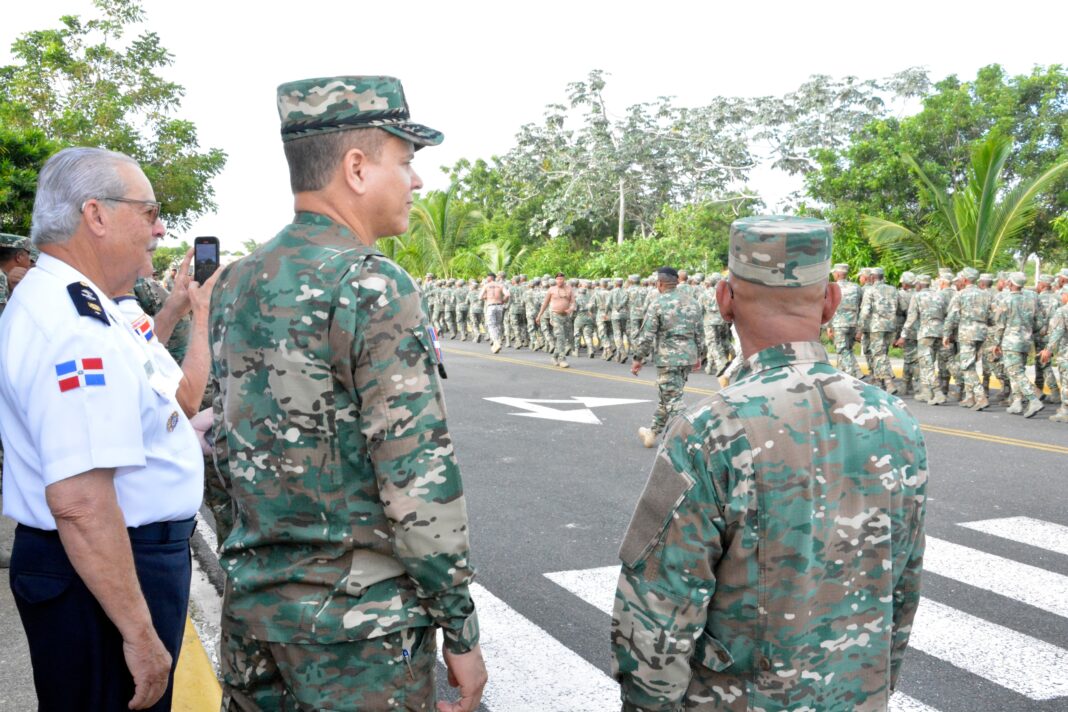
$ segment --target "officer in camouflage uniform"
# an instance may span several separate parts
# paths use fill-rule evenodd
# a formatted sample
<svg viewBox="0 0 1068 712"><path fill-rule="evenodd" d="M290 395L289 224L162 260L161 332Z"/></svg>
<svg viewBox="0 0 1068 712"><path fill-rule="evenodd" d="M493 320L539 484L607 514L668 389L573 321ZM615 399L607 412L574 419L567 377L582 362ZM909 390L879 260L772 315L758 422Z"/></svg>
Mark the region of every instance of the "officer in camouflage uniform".
<svg viewBox="0 0 1068 712"><path fill-rule="evenodd" d="M829 336L833 342L836 353L836 368L855 378L861 378L861 371L854 352L854 345L857 337L861 300L861 287L848 279L849 265L845 263L834 264L833 275L841 293L841 300L828 328Z"/></svg>
<svg viewBox="0 0 1068 712"><path fill-rule="evenodd" d="M1001 360L995 356L996 346L994 327L1003 314L1008 296L1007 291L1002 291L1003 278L988 273L981 273L978 284L981 290L990 291L991 301L987 317L987 337L984 342L982 359L983 369L983 385L989 396L991 379L996 376L1003 386L1003 395L1008 393L1008 384L1002 367Z"/></svg>
<svg viewBox="0 0 1068 712"><path fill-rule="evenodd" d="M719 311L719 307L717 302L715 285L721 280L721 274L713 273L707 276L705 280L705 287L699 291L698 303L701 310L706 363L705 373L719 376L726 370L730 362L727 345L724 341L722 328L725 323Z"/></svg>
<svg viewBox="0 0 1068 712"><path fill-rule="evenodd" d="M658 294L648 303L641 333L633 354L632 374L637 375L645 361L652 355L657 371L658 405L650 428L639 428L639 437L643 445L648 448L655 445L658 434L663 432L668 422L683 409L683 394L689 372L699 367L700 360L697 330L700 318L696 301L687 295L678 293L679 273L671 267L663 267L657 272Z"/></svg>
<svg viewBox="0 0 1068 712"><path fill-rule="evenodd" d="M875 366L874 357L871 347L870 321L863 321L858 317L858 330L861 346L861 352L865 358L869 373L872 379L874 379ZM873 285L871 276L872 268L868 267L859 269L858 278L861 294L861 304L863 304L866 295L871 289Z"/></svg>
<svg viewBox="0 0 1068 712"><path fill-rule="evenodd" d="M463 697L459 709L469 712L478 706L486 675L480 652L478 622L468 586L473 577L462 483L447 423L439 378L445 377L416 284L405 271L374 248L376 238L405 232L412 192L422 186L411 167L413 146L436 145L442 134L410 122L401 84L390 77L339 77L292 82L279 86L278 103L297 211L292 223L252 254L224 269L216 287L211 315L215 399L214 455L234 501L235 527L221 547L220 561L227 573L222 625L221 658L224 710L433 710L436 629L444 632L444 660ZM335 222L326 214L351 216L352 224ZM360 194L350 187L355 180L368 187Z"/></svg>
<svg viewBox="0 0 1068 712"><path fill-rule="evenodd" d="M539 296L541 279L537 277L531 280L529 288L524 289L524 299L523 306L525 319L527 327L528 340L532 351L538 351L544 348L548 351L549 345L543 342L539 328L535 320L541 302Z"/></svg>
<svg viewBox="0 0 1068 712"><path fill-rule="evenodd" d="M612 623L613 674L621 685L624 711L805 710L816 712L884 712L897 681L919 599L928 461L919 425L900 400L833 369L819 340L820 324L830 320L837 300L837 286L827 284L831 225L806 218L774 219L749 218L730 233L730 280L718 286L724 318L735 320L747 359L728 387L674 421L660 450L621 547L622 566Z"/></svg>
<svg viewBox="0 0 1068 712"><path fill-rule="evenodd" d="M466 341L467 337L469 316L469 298L470 290L466 281L462 280L457 280L457 284L455 288L456 316L456 323L460 341Z"/></svg>
<svg viewBox="0 0 1068 712"><path fill-rule="evenodd" d="M1060 288L1059 295L1061 305L1054 313L1049 322L1049 336L1046 348L1039 353L1039 360L1043 365L1049 364L1051 360L1058 373L1057 377L1060 393L1060 406L1055 414L1049 418L1052 422L1068 423L1068 286Z"/></svg>
<svg viewBox="0 0 1068 712"><path fill-rule="evenodd" d="M915 277L916 290L911 303L907 319L902 329L900 343L910 334L914 334L918 344L919 372L920 387L915 397L916 401L927 402L931 405L939 405L946 402L946 394L942 390L938 370L938 354L942 344L946 305L938 292L930 289L931 279L927 274L920 274Z"/></svg>
<svg viewBox="0 0 1068 712"><path fill-rule="evenodd" d="M616 360L621 364L626 359L627 351L626 339L629 316L629 293L624 287L624 280L620 278L615 278L615 288L611 293L609 303L611 328Z"/></svg>
<svg viewBox="0 0 1068 712"><path fill-rule="evenodd" d="M612 281L608 278L601 278L601 288L595 296L595 325L604 360L611 360L614 355L611 325L611 317Z"/></svg>
<svg viewBox="0 0 1068 712"><path fill-rule="evenodd" d="M1013 400L1006 412L1010 414L1022 414L1025 418L1029 418L1041 411L1044 406L1026 372L1027 358L1033 344L1033 334L1037 321L1037 297L1034 292L1022 291L1027 277L1021 272L1012 272L1008 280L1010 297L1003 317L995 328L999 354L1003 360L1005 372L1011 384Z"/></svg>
<svg viewBox="0 0 1068 712"><path fill-rule="evenodd" d="M907 316L909 306L914 293L915 277L914 273L910 271L904 271L900 277L900 286L897 291L897 307L895 327L895 333L900 333ZM918 362L918 350L915 340L906 339L902 348L903 366L902 371L903 387L902 391L903 395L909 395L914 392Z"/></svg>
<svg viewBox="0 0 1068 712"><path fill-rule="evenodd" d="M507 309L507 323L511 333L511 341L513 348L518 350L528 345L527 341L528 333L526 325L525 304L526 294L528 290L525 273L513 277L509 298L506 303Z"/></svg>
<svg viewBox="0 0 1068 712"><path fill-rule="evenodd" d="M648 299L648 293L641 285L641 277L637 274L633 274L628 277L627 295L628 313L627 328L627 342L632 351L639 338L643 318Z"/></svg>
<svg viewBox="0 0 1068 712"><path fill-rule="evenodd" d="M940 387L950 398L956 391L956 397L963 397L959 386L962 382L962 376L960 372L960 363L956 341L951 341L948 347L943 345L938 352ZM951 270L947 268L940 269L938 294L942 298L946 313L954 296L958 293L957 284L959 280L959 275L955 276ZM951 380L955 384L952 389L950 385Z"/></svg>
<svg viewBox="0 0 1068 712"><path fill-rule="evenodd" d="M976 269L968 267L961 271L963 287L954 297L949 306L944 324L943 347L955 340L958 349L963 392L960 406L973 408L978 411L986 409L989 405L988 397L978 372L978 367L983 344L986 338L988 313L993 296L989 290L981 290L975 284L980 275Z"/></svg>
<svg viewBox="0 0 1068 712"><path fill-rule="evenodd" d="M468 328L473 335L473 341L480 344L483 331L485 330L484 308L484 304L479 295L479 283L473 279L468 284L467 303L468 301Z"/></svg>
<svg viewBox="0 0 1068 712"><path fill-rule="evenodd" d="M881 383L890 395L896 393L893 373L888 354L889 348L893 340L896 323L897 297L895 288L884 281L884 271L880 266L870 270L871 283L868 291L863 295L860 316L861 323L866 325L870 334L870 348L872 356L872 375L876 383Z"/></svg>
<svg viewBox="0 0 1068 712"><path fill-rule="evenodd" d="M1050 320L1060 304L1059 296L1052 290L1053 275L1043 274L1036 277L1036 288L1038 313L1036 318L1038 325L1034 334L1034 346L1036 354L1045 349L1048 341ZM1056 371L1052 364L1048 365L1036 363L1035 387L1040 397L1052 404L1057 404L1061 402L1058 386ZM1045 398L1043 391L1048 385L1051 395Z"/></svg>
<svg viewBox="0 0 1068 712"><path fill-rule="evenodd" d="M588 358L593 359L595 355L593 317L591 310L593 297L591 293L589 280L582 279L576 292L576 308L574 321L573 352L578 358L580 347L580 340L586 344Z"/></svg>

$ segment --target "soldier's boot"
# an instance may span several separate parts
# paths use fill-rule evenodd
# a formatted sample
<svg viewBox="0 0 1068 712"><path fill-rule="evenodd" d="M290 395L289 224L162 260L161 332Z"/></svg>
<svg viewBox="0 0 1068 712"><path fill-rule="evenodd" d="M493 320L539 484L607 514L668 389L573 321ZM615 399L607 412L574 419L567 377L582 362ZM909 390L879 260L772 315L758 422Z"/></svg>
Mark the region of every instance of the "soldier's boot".
<svg viewBox="0 0 1068 712"><path fill-rule="evenodd" d="M1050 404L1059 405L1061 401L1058 384L1055 383L1049 386L1051 391L1049 395L1044 398L1044 401Z"/></svg>
<svg viewBox="0 0 1068 712"><path fill-rule="evenodd" d="M559 367L565 369L569 368L569 363L563 358L561 358L558 363Z"/></svg>
<svg viewBox="0 0 1068 712"><path fill-rule="evenodd" d="M651 448L655 446L656 442L656 434L652 429L645 427L640 427L638 431L639 438L643 446L647 448Z"/></svg>
<svg viewBox="0 0 1068 712"><path fill-rule="evenodd" d="M936 390L927 402L929 405L936 406L942 404L944 404L947 400L946 396L942 390Z"/></svg>
<svg viewBox="0 0 1068 712"><path fill-rule="evenodd" d="M963 390L960 385L954 384L948 389L947 394L951 399L959 400L963 394Z"/></svg>
<svg viewBox="0 0 1068 712"><path fill-rule="evenodd" d="M975 400L974 396L970 392L964 398L959 401L959 406L963 408L972 408L975 404Z"/></svg>
<svg viewBox="0 0 1068 712"><path fill-rule="evenodd" d="M887 379L883 381L884 389L888 394L892 395L897 394L898 390L893 379Z"/></svg>
<svg viewBox="0 0 1068 712"><path fill-rule="evenodd" d="M1045 404L1041 400L1036 397L1031 399L1026 409L1023 413L1023 418L1030 418L1045 408Z"/></svg>
<svg viewBox="0 0 1068 712"><path fill-rule="evenodd" d="M975 402L972 408L975 411L980 411L984 410L989 407L990 403L984 392L975 398Z"/></svg>
<svg viewBox="0 0 1068 712"><path fill-rule="evenodd" d="M501 343L496 341L494 341L492 346L491 348L491 352L495 354L499 352L501 349Z"/></svg>
<svg viewBox="0 0 1068 712"><path fill-rule="evenodd" d="M1008 408L1006 412L1010 414L1018 415L1024 413L1024 408L1022 399L1015 399Z"/></svg>
<svg viewBox="0 0 1068 712"><path fill-rule="evenodd" d="M982 381L983 388L984 392L988 393L990 386L990 374L984 374Z"/></svg>
<svg viewBox="0 0 1068 712"><path fill-rule="evenodd" d="M907 396L912 394L914 390L913 385L913 379L911 374L907 374L904 379L901 391L901 395Z"/></svg>
<svg viewBox="0 0 1068 712"><path fill-rule="evenodd" d="M708 375L713 375L714 363L713 359L710 358L706 360L706 364L703 370Z"/></svg>
<svg viewBox="0 0 1068 712"><path fill-rule="evenodd" d="M1068 423L1068 408L1063 407L1058 409L1056 413L1052 416L1048 419L1053 422Z"/></svg>
<svg viewBox="0 0 1068 712"><path fill-rule="evenodd" d="M931 390L925 386L920 388L916 394L913 399L919 402L927 402L931 398L933 394Z"/></svg>
<svg viewBox="0 0 1068 712"><path fill-rule="evenodd" d="M1008 402L1012 399L1012 391L1010 386L1006 382L1002 388L998 395L998 401L1003 402L1001 403Z"/></svg>

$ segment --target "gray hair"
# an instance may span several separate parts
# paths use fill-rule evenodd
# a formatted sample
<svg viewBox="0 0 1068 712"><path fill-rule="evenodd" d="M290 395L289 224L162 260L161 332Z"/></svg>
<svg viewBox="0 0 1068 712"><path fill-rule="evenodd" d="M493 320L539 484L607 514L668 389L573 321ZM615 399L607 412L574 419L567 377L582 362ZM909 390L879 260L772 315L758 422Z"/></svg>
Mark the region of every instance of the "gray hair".
<svg viewBox="0 0 1068 712"><path fill-rule="evenodd" d="M83 204L90 199L106 197L121 197L128 188L116 168L123 163L138 165L133 159L123 154L99 148L78 147L61 150L49 159L39 174L31 227L31 239L34 245L65 243L74 233L79 223Z"/></svg>

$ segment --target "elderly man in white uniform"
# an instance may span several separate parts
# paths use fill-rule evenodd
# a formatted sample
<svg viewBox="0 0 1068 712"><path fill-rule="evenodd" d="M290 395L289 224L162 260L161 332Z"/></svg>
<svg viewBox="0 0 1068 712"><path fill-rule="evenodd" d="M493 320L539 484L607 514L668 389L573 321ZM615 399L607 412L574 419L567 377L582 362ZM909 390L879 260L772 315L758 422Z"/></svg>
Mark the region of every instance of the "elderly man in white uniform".
<svg viewBox="0 0 1068 712"><path fill-rule="evenodd" d="M173 668L180 649L190 582L189 538L202 495L203 465L196 436L178 401L174 378L161 378L149 345L108 296L126 292L146 265L164 229L151 185L132 158L98 149L80 148L63 150L48 161L39 177L30 237L42 253L37 268L28 273L0 319L0 430L6 447L3 486L3 513L18 521L10 568L10 581L29 644L40 710L170 709ZM206 318L211 289L192 284L189 290L195 322L190 347L207 351Z"/></svg>

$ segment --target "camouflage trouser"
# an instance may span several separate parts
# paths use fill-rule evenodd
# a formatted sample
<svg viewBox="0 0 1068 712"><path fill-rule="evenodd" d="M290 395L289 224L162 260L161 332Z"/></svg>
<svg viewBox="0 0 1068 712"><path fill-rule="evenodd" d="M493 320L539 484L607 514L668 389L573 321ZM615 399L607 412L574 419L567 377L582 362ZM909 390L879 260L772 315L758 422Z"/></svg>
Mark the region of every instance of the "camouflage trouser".
<svg viewBox="0 0 1068 712"><path fill-rule="evenodd" d="M438 305L434 305L431 310L431 324L439 334L441 333L444 325L442 316L443 312L442 308Z"/></svg>
<svg viewBox="0 0 1068 712"><path fill-rule="evenodd" d="M630 318L627 323L627 337L628 347L631 352L633 352L640 337L642 323L641 319Z"/></svg>
<svg viewBox="0 0 1068 712"><path fill-rule="evenodd" d="M1068 408L1068 353L1058 355L1051 359L1050 363L1054 368L1059 388L1061 403L1060 409L1064 410Z"/></svg>
<svg viewBox="0 0 1068 712"><path fill-rule="evenodd" d="M968 393L977 399L986 395L978 369L978 364L981 357L983 341L965 341L958 344L959 357L959 372L962 384L962 400Z"/></svg>
<svg viewBox="0 0 1068 712"><path fill-rule="evenodd" d="M471 311L469 314L469 318L468 323L470 331L473 333L475 342L480 342L485 325L484 311Z"/></svg>
<svg viewBox="0 0 1068 712"><path fill-rule="evenodd" d="M553 312L548 316L551 323L554 342L553 357L554 361L564 361L567 353L572 344L573 337L573 320L570 315ZM545 314L542 319L545 320Z"/></svg>
<svg viewBox="0 0 1068 712"><path fill-rule="evenodd" d="M864 356L868 366L869 371L874 377L875 369L874 355L871 348L871 332L865 331L861 333L861 351Z"/></svg>
<svg viewBox="0 0 1068 712"><path fill-rule="evenodd" d="M539 326L540 331L543 342L546 346L546 350L552 352L555 342L555 338L553 332L553 326L551 318L546 318L548 314L547 312L540 321Z"/></svg>
<svg viewBox="0 0 1068 712"><path fill-rule="evenodd" d="M1031 400L1038 397L1034 386L1026 374L1027 352L1003 350L1002 359L1006 375L1011 385L1014 400L1022 399Z"/></svg>
<svg viewBox="0 0 1068 712"><path fill-rule="evenodd" d="M918 350L920 382L925 389L935 392L940 390L937 368L938 356L942 341L941 338L932 337L918 339Z"/></svg>
<svg viewBox="0 0 1068 712"><path fill-rule="evenodd" d="M448 333L450 339L455 339L458 332L456 322L456 309L447 307L443 311L443 324L445 329Z"/></svg>
<svg viewBox="0 0 1068 712"><path fill-rule="evenodd" d="M497 304L486 305L486 318L489 337L492 343L501 343L502 339L502 322L504 309L503 305Z"/></svg>
<svg viewBox="0 0 1068 712"><path fill-rule="evenodd" d="M720 337L727 350L729 360L734 360L737 356L737 352L735 349L734 336L731 324L726 323L718 327L721 336Z"/></svg>
<svg viewBox="0 0 1068 712"><path fill-rule="evenodd" d="M344 643L316 645L273 643L241 638L224 633L221 643L220 662L223 690L221 712L309 712L313 710L390 710L429 711L434 708L435 690L436 635L434 628L413 628L374 638ZM401 653L406 649L410 652L411 672Z"/></svg>
<svg viewBox="0 0 1068 712"><path fill-rule="evenodd" d="M983 342L982 361L984 380L988 380L992 375L1002 382L1003 387L1007 387L1007 383L1003 364L1000 358L995 356L994 349L997 344L991 337Z"/></svg>
<svg viewBox="0 0 1068 712"><path fill-rule="evenodd" d="M657 367L657 382L659 398L657 409L654 415L651 428L654 434L658 434L664 431L668 422L684 410L683 395L688 376L692 366L671 367Z"/></svg>
<svg viewBox="0 0 1068 712"><path fill-rule="evenodd" d="M1036 375L1035 380L1036 389L1041 395L1047 385L1051 393L1058 393L1058 380L1053 359L1044 367L1036 357L1035 368ZM1047 347L1046 337L1037 337L1034 341L1036 355Z"/></svg>
<svg viewBox="0 0 1068 712"><path fill-rule="evenodd" d="M862 374L854 352L855 337L856 331L854 327L836 327L834 331L833 341L837 357L836 362L836 368L841 371L855 378L861 378Z"/></svg>
<svg viewBox="0 0 1068 712"><path fill-rule="evenodd" d="M588 352L592 355L595 349L594 342L594 329L592 319L588 316L580 316L575 317L573 340L575 356L579 356L580 338L584 341Z"/></svg>
<svg viewBox="0 0 1068 712"><path fill-rule="evenodd" d="M728 344L724 342L719 325L707 325L704 329L704 341L706 356L708 363L706 371L712 374L719 374L726 370L729 363Z"/></svg>
<svg viewBox="0 0 1068 712"><path fill-rule="evenodd" d="M528 309L525 312L525 318L528 342L531 348L541 345L541 337L535 319L538 310Z"/></svg>
<svg viewBox="0 0 1068 712"><path fill-rule="evenodd" d="M938 353L938 360L941 383L947 387L951 378L957 384L963 383L960 370L960 363L958 355L957 342L951 342L949 347L942 347Z"/></svg>
<svg viewBox="0 0 1068 712"><path fill-rule="evenodd" d="M911 386L916 380L918 367L918 346L915 339L906 339L903 348L903 380L907 388Z"/></svg>
<svg viewBox="0 0 1068 712"><path fill-rule="evenodd" d="M466 340L468 326L468 309L457 309L456 315L457 321L457 327L461 342Z"/></svg>
<svg viewBox="0 0 1068 712"><path fill-rule="evenodd" d="M525 316L522 310L511 308L507 310L506 319L506 332L513 347L523 346L527 345L527 340Z"/></svg>
<svg viewBox="0 0 1068 712"><path fill-rule="evenodd" d="M597 335L600 347L603 351L605 360L611 356L613 350L612 343L612 339L610 331L610 322L606 320L596 319L595 323Z"/></svg>
<svg viewBox="0 0 1068 712"><path fill-rule="evenodd" d="M893 332L872 332L870 336L870 347L874 363L871 365L873 377L880 381L893 380L893 372L888 353L890 344L893 339Z"/></svg>
<svg viewBox="0 0 1068 712"><path fill-rule="evenodd" d="M627 318L611 318L612 340L618 356L622 357L626 352L626 348L625 343Z"/></svg>

